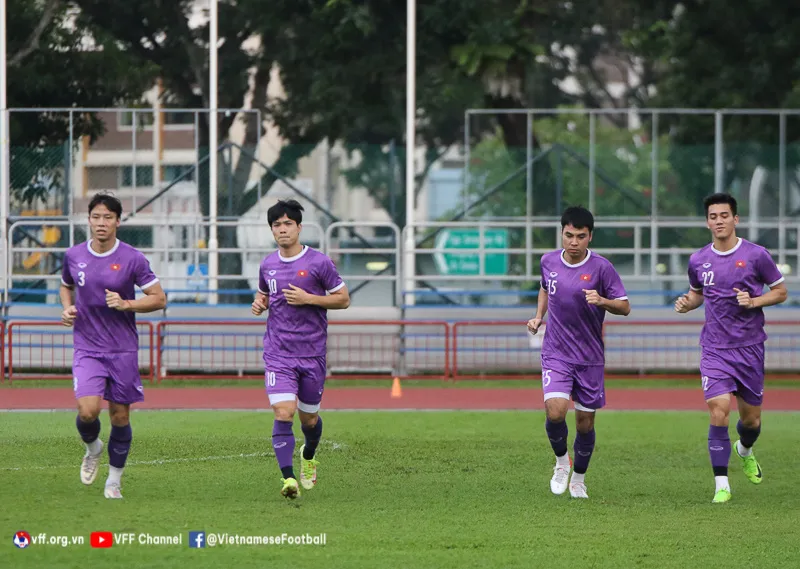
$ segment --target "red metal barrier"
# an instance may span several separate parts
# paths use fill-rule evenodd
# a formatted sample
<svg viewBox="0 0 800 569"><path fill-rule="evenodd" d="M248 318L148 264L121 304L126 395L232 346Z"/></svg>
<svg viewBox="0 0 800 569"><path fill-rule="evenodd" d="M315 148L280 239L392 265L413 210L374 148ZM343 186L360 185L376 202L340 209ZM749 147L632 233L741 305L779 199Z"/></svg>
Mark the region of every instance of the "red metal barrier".
<svg viewBox="0 0 800 569"><path fill-rule="evenodd" d="M16 321L8 324L8 372L9 382L15 379L72 379L72 357L73 351L72 330L64 327L60 321L37 322L29 321ZM140 344L139 357L140 369L145 369L141 379L154 381L154 341L153 334L154 328L151 322L141 321L137 323Z"/></svg>
<svg viewBox="0 0 800 569"><path fill-rule="evenodd" d="M0 321L0 384L4 381L6 373L5 366L5 322Z"/></svg>
<svg viewBox="0 0 800 569"><path fill-rule="evenodd" d="M704 321L643 321L629 320L606 322L603 329L606 361L606 377L698 377L700 358L699 337ZM541 372L540 356L541 342L546 333L546 326L536 337L528 334L525 321L456 322L453 326L453 379L488 378L537 378ZM769 378L800 378L800 322L788 321L768 321L766 327L767 333L765 369Z"/></svg>
<svg viewBox="0 0 800 569"><path fill-rule="evenodd" d="M449 326L446 322L430 321L330 321L328 328L327 353L328 374L332 377L353 378L383 378L394 376L406 378L445 378L449 376L450 366ZM157 328L157 361L158 379L192 379L201 378L250 379L263 377L263 344L264 322L252 321L162 321Z"/></svg>

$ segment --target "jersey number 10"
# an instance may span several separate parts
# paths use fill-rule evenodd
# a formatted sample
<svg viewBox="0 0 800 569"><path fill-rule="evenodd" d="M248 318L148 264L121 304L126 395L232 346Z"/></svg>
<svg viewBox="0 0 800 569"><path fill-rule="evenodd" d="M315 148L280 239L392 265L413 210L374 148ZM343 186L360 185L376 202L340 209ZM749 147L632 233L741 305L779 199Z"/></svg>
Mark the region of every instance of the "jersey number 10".
<svg viewBox="0 0 800 569"><path fill-rule="evenodd" d="M272 295L277 294L277 283L276 279L269 279L268 278L267 283L269 290L269 294Z"/></svg>

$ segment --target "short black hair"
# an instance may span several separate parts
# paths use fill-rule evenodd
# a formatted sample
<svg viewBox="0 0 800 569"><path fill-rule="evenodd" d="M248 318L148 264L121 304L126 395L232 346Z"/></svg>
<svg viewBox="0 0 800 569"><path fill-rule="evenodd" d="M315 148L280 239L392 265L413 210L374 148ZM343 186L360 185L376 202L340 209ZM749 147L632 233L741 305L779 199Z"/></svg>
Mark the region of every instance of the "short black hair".
<svg viewBox="0 0 800 569"><path fill-rule="evenodd" d="M731 211L734 216L737 215L738 208L736 199L731 195L723 193L715 193L705 198L703 203L706 217L708 217L709 209L711 205L726 204L730 206Z"/></svg>
<svg viewBox="0 0 800 569"><path fill-rule="evenodd" d="M299 226L302 222L302 212L304 209L300 203L293 199L288 200L280 200L274 205L268 209L267 216L268 222L270 226L276 221L285 215L291 220L295 221Z"/></svg>
<svg viewBox="0 0 800 569"><path fill-rule="evenodd" d="M573 206L567 208L563 213L561 219L561 225L562 231L567 225L571 225L577 229L587 228L590 233L593 232L594 224L594 219L592 213L586 208L579 206Z"/></svg>
<svg viewBox="0 0 800 569"><path fill-rule="evenodd" d="M93 210L93 209L100 205L104 205L108 210L116 214L117 218L121 219L123 209L121 202L119 199L112 195L104 192L100 192L93 197L89 203L88 208L90 216Z"/></svg>

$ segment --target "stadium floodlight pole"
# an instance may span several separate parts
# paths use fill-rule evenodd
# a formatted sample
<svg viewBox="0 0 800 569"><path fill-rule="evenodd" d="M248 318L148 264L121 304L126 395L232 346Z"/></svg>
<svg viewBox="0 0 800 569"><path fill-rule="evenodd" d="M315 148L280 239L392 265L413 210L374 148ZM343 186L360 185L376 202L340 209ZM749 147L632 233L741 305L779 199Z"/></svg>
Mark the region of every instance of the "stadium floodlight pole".
<svg viewBox="0 0 800 569"><path fill-rule="evenodd" d="M414 225L415 199L415 174L414 163L416 130L415 129L416 101L415 92L416 88L415 79L416 73L415 64L416 20L416 0L407 0L407 68L406 91L406 159L405 180L406 202L406 221L405 228L406 234L405 253L403 265L403 272L405 276L404 293L400 296L404 305L415 305L414 299L415 277L415 236Z"/></svg>
<svg viewBox="0 0 800 569"><path fill-rule="evenodd" d="M0 243L4 252L2 272L3 276L0 281L3 291L3 306L7 305L8 278L6 261L10 256L7 221L10 210L10 147L8 121L9 119L7 105L7 12L6 0L0 0L0 33L2 37L0 41L0 233Z"/></svg>
<svg viewBox="0 0 800 569"><path fill-rule="evenodd" d="M217 157L218 143L218 119L217 115L218 101L218 4L217 0L210 0L209 45L209 184L209 229L208 252L208 276L209 304L217 305L218 275L219 258L218 253L217 215L218 177L218 161Z"/></svg>

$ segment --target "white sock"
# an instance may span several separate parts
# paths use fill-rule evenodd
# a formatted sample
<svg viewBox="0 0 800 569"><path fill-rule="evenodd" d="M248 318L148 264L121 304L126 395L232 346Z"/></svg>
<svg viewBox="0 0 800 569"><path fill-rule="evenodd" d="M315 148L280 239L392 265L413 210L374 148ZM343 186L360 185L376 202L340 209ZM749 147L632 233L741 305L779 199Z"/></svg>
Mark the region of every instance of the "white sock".
<svg viewBox="0 0 800 569"><path fill-rule="evenodd" d="M88 453L92 455L98 455L102 450L102 443L99 438L98 438L90 443L85 443L86 448Z"/></svg>
<svg viewBox="0 0 800 569"><path fill-rule="evenodd" d="M737 450L739 455L743 457L744 457L748 456L752 454L752 446L751 448L747 448L742 445L741 441L737 441Z"/></svg>
<svg viewBox="0 0 800 569"><path fill-rule="evenodd" d="M727 476L715 476L715 492L724 489L730 491L729 481Z"/></svg>
<svg viewBox="0 0 800 569"><path fill-rule="evenodd" d="M570 484L580 483L584 483L584 481L585 473L577 473L573 471L570 482Z"/></svg>
<svg viewBox="0 0 800 569"><path fill-rule="evenodd" d="M565 453L564 455L560 457L556 457L558 467L559 466L569 468L570 464L569 453Z"/></svg>
<svg viewBox="0 0 800 569"><path fill-rule="evenodd" d="M109 474L106 482L106 486L110 485L115 483L119 485L120 483L124 468L119 468L111 466L109 468Z"/></svg>

